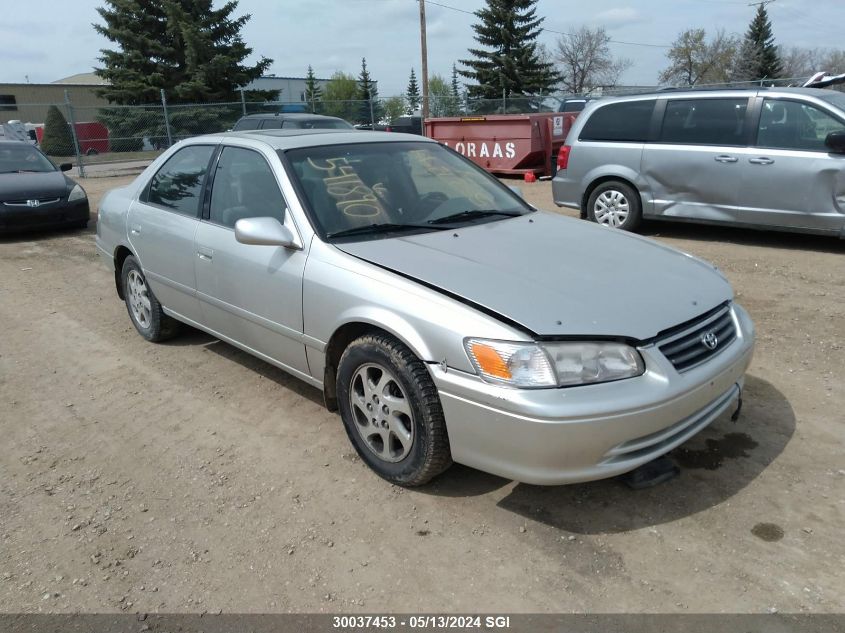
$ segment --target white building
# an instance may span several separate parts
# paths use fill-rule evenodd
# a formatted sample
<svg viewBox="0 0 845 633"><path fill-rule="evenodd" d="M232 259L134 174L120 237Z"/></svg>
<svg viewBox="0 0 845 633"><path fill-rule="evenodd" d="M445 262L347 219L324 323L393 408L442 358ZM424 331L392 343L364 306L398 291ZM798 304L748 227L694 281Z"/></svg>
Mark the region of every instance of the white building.
<svg viewBox="0 0 845 633"><path fill-rule="evenodd" d="M285 103L298 103L305 102L306 86L306 77L279 77L272 75L268 75L257 78L245 86L245 90L277 91L277 97L273 100ZM316 80L317 84L320 88L324 89L329 80L317 78Z"/></svg>

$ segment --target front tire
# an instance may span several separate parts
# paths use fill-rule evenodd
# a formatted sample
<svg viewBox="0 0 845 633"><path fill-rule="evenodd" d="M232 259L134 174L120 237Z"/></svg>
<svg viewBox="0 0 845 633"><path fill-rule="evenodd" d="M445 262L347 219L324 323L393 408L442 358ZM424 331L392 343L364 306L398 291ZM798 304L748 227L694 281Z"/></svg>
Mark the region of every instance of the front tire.
<svg viewBox="0 0 845 633"><path fill-rule="evenodd" d="M160 342L171 338L178 332L179 322L164 313L161 305L149 288L140 265L134 256L129 256L125 259L121 272L121 280L124 298L131 321L140 335L147 340L153 342Z"/></svg>
<svg viewBox="0 0 845 633"><path fill-rule="evenodd" d="M589 197L587 205L587 217L592 221L604 226L630 231L636 231L642 220L640 196L631 186L619 181L607 181L596 187Z"/></svg>
<svg viewBox="0 0 845 633"><path fill-rule="evenodd" d="M362 460L383 479L402 486L418 486L426 483L449 467L452 462L444 416L436 388L426 367L406 346L386 335L374 334L364 336L352 342L341 357L337 374L337 390L340 413L349 438Z"/></svg>

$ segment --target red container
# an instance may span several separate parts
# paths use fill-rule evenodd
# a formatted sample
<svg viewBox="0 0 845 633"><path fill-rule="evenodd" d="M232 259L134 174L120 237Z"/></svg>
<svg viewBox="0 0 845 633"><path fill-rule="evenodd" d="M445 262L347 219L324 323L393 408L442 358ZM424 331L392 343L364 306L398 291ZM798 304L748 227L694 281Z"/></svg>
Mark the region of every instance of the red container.
<svg viewBox="0 0 845 633"><path fill-rule="evenodd" d="M102 124L98 122L78 122L75 126L81 154L89 155L103 153L107 153L110 149L108 129ZM43 137L44 129L43 125L36 128L36 135L39 145Z"/></svg>
<svg viewBox="0 0 845 633"><path fill-rule="evenodd" d="M454 117L426 119L426 135L454 149L491 173L500 174L523 175L530 172L536 175L550 176L552 172L552 161L556 159L558 150L563 144L577 113L539 113L533 114L491 115L458 118Z"/></svg>

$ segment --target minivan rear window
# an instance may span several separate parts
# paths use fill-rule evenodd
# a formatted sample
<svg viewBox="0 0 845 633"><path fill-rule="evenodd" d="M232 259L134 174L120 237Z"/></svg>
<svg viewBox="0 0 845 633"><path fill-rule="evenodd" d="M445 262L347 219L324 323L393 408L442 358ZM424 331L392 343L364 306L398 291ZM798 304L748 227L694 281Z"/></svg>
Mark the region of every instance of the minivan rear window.
<svg viewBox="0 0 845 633"><path fill-rule="evenodd" d="M238 131L258 129L261 119L255 118L243 118L236 122L233 128L233 131Z"/></svg>
<svg viewBox="0 0 845 633"><path fill-rule="evenodd" d="M652 115L656 100L646 100L615 103L610 103L599 108L594 111L582 129L579 139L584 140L620 142L643 142L648 141Z"/></svg>
<svg viewBox="0 0 845 633"><path fill-rule="evenodd" d="M708 99L693 99L671 100L667 103L660 139L661 143L684 144L697 144L738 146L746 144L747 140L745 121L748 102L747 98L736 99L710 98Z"/></svg>

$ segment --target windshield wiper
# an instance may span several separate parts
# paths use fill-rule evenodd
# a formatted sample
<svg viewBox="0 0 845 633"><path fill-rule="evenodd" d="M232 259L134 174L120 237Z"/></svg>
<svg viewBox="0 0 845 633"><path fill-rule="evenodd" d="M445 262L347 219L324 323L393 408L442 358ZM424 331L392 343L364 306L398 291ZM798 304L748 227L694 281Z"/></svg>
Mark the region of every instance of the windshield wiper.
<svg viewBox="0 0 845 633"><path fill-rule="evenodd" d="M456 213L445 216L428 221L428 224L436 225L462 221L498 215L500 216L515 217L523 215L523 213L518 211L511 211L487 209L485 210L469 210Z"/></svg>
<svg viewBox="0 0 845 633"><path fill-rule="evenodd" d="M343 237L373 233L383 233L397 231L425 229L423 230L443 230L447 227L435 227L428 224L372 223L374 224L364 225L325 234L327 238L332 238Z"/></svg>

